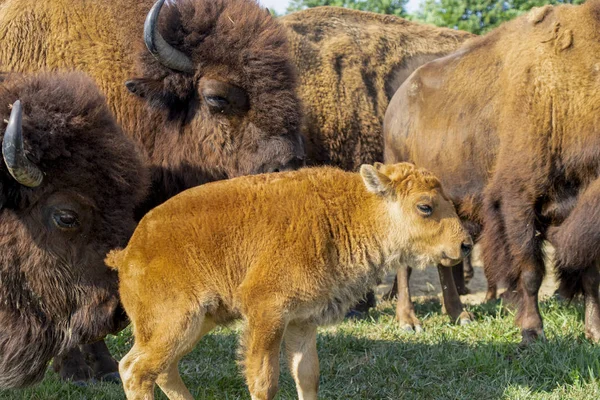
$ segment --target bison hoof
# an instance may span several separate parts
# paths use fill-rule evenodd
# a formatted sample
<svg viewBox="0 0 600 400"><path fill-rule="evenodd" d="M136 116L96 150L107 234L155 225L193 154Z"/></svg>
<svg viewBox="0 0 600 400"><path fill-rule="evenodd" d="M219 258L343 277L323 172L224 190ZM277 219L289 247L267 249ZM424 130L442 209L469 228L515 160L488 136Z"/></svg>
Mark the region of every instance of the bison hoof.
<svg viewBox="0 0 600 400"><path fill-rule="evenodd" d="M402 330L409 333L414 333L419 334L423 332L423 328L419 325L403 324L401 327Z"/></svg>
<svg viewBox="0 0 600 400"><path fill-rule="evenodd" d="M474 316L471 312L463 311L459 316L457 320L458 320L458 324L461 326L465 326L473 322L474 320Z"/></svg>
<svg viewBox="0 0 600 400"><path fill-rule="evenodd" d="M545 335L542 329L524 329L521 331L522 335L522 340L520 344L521 348L527 346L539 340L544 341L546 340Z"/></svg>
<svg viewBox="0 0 600 400"><path fill-rule="evenodd" d="M468 287L464 286L464 287L457 288L458 294L461 295L466 295L471 293Z"/></svg>
<svg viewBox="0 0 600 400"><path fill-rule="evenodd" d="M100 376L100 381L103 382L119 384L121 383L121 380L119 372L114 372L106 374L101 377Z"/></svg>

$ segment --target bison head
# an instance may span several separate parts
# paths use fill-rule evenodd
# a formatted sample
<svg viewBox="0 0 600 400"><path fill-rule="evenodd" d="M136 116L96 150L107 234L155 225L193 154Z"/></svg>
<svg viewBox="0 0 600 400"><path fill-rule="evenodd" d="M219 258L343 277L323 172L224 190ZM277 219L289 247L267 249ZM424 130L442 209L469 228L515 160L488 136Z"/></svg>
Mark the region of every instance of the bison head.
<svg viewBox="0 0 600 400"><path fill-rule="evenodd" d="M120 328L125 317L120 311L115 273L105 266L103 259L108 250L125 244L134 228L133 208L144 195L147 178L134 146L123 134L112 118L103 98L90 80L81 74L66 74L25 76L9 75L0 85L0 118L9 119L5 132L0 135L3 157L0 163L0 387L20 387L34 383L42 378L48 362L54 356L73 346L100 338Z"/></svg>
<svg viewBox="0 0 600 400"><path fill-rule="evenodd" d="M374 166L362 165L360 172L368 190L387 200L387 210L390 214L393 247L410 249L402 261L410 266L422 268L429 265L441 264L445 266L453 266L469 254L473 246L472 240L462 225L452 203L445 195L438 179L428 171L420 169L409 163L401 163L390 165L375 163Z"/></svg>
<svg viewBox="0 0 600 400"><path fill-rule="evenodd" d="M152 157L159 158L162 167L175 169L186 163L201 168L214 178L220 178L298 168L303 163L304 149L300 134L301 106L296 93L296 76L288 51L285 31L274 18L253 0L182 0L163 6L164 0L159 0L149 12L144 28L145 47L141 51L137 66L140 76L125 83L128 89L159 110L166 123L166 131L158 133L163 144L155 145Z"/></svg>

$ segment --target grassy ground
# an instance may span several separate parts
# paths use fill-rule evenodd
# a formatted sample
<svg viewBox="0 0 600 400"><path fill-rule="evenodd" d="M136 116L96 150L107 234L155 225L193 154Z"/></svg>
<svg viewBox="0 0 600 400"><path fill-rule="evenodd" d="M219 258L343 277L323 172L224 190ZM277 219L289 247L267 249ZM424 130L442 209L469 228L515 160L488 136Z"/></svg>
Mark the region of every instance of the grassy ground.
<svg viewBox="0 0 600 400"><path fill-rule="evenodd" d="M520 335L513 322L514 316L499 305L468 306L476 316L476 322L466 327L453 326L440 311L440 302L430 301L417 303L417 312L424 324L425 332L418 335L403 332L393 323L394 303L382 303L367 320L345 322L334 327L321 328L318 340L321 377L320 398L331 399L600 399L600 346L591 345L583 336L583 309L581 304L569 305L552 300L541 303L548 341L537 343L525 349L519 349ZM197 399L250 399L235 360L239 326L215 330L204 338L193 352L182 361L180 369L187 386ZM60 381L50 370L41 384L33 389L21 391L0 391L0 399L74 399L124 399L120 385L100 384L82 389ZM130 330L126 330L118 336L109 338L109 347L117 357L123 356L131 346ZM297 398L293 382L285 366L281 375L278 399ZM161 392L157 398L165 399Z"/></svg>

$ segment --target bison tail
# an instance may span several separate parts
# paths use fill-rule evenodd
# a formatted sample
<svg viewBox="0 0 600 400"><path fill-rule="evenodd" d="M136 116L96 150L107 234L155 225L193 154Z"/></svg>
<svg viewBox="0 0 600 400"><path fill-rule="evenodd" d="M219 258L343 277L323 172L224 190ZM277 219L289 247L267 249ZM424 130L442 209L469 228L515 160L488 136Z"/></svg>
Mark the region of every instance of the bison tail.
<svg viewBox="0 0 600 400"><path fill-rule="evenodd" d="M109 252L106 257L105 260L106 265L110 268L115 269L113 270L118 270L120 265L122 265L126 252L124 249L114 249Z"/></svg>

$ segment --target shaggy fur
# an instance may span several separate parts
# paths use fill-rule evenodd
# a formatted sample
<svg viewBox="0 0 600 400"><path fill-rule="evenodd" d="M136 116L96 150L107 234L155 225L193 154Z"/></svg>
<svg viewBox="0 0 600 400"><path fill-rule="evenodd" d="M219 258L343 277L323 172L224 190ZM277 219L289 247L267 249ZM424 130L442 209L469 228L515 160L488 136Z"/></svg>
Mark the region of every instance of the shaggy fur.
<svg viewBox="0 0 600 400"><path fill-rule="evenodd" d="M164 68L148 52L142 40L144 19L155 0L132 1L128 0L5 0L0 8L0 63L14 71L24 71L77 69L91 76L105 95L108 105L125 132L138 143L142 156L150 167L152 184L149 194L137 208L136 217L141 218L146 211L183 190L206 182L233 176L294 168L302 164L304 150L300 135L301 107L295 92L296 84L295 70L290 60L284 29L253 0L180 0L166 3L161 11L160 30L165 39L192 58L197 68L193 75L175 72ZM231 100L233 106L218 112L208 106L205 96L209 92ZM61 371L61 376L70 376L78 371ZM55 365L63 365L62 361L55 359Z"/></svg>
<svg viewBox="0 0 600 400"><path fill-rule="evenodd" d="M299 72L299 81L298 93L304 104L305 117L304 134L307 139L307 163L313 165L326 164L333 165L355 172L361 164L383 161L383 118L389 101L402 82L420 65L454 51L462 42L473 36L466 32L418 24L393 16L333 7L317 7L293 13L278 19L287 29L292 55Z"/></svg>
<svg viewBox="0 0 600 400"><path fill-rule="evenodd" d="M316 326L340 321L348 308L396 262L410 262L420 267L441 260L456 262L462 258L462 246L473 244L462 227L453 206L445 197L438 180L428 172L405 163L389 166L362 166L361 175L332 168L309 168L294 172L246 177L208 184L184 192L148 213L139 224L126 249L110 252L106 262L118 269L122 302L133 324L135 345L119 364L127 399L152 399L155 381L169 398L193 399L179 376L177 363L201 337L217 325L242 317L247 323L243 341L245 374L252 397L256 399L272 399L277 391L280 345L284 339L292 372L301 399L315 399L318 385L318 363L316 351ZM418 206L431 205L431 215L420 214Z"/></svg>
<svg viewBox="0 0 600 400"><path fill-rule="evenodd" d="M50 358L82 343L93 341L122 327L124 315L119 312L116 274L106 268L102 257L112 248L123 245L134 229L133 208L142 199L147 185L143 168L133 144L124 135L113 119L102 97L90 79L78 73L69 74L9 75L0 85L0 119L8 119L10 114L8 105L20 98L23 106L23 135L28 156L44 173L44 180L38 188L28 188L20 185L9 175L5 163L0 161L0 282L0 387L21 387L41 380ZM68 229L61 228L55 223L56 213L65 210L77 213L79 227ZM2 128L0 143L5 135Z"/></svg>
<svg viewBox="0 0 600 400"><path fill-rule="evenodd" d="M18 71L49 69L77 69L90 74L105 94L109 105L125 132L140 144L152 168L152 189L146 203L139 209L139 215L182 190L212 180L298 166L305 155L300 137L301 107L295 92L296 86L295 69L290 61L284 29L254 0L181 0L166 3L161 11L160 30L166 40L192 58L196 68L193 75L167 70L149 54L142 41L144 20L154 1L100 0L92 2L81 0L6 0L0 10L0 32L4 45L0 51L0 63ZM243 94L249 107L215 112L206 102L206 87L223 83ZM218 95L227 98L227 90L221 90Z"/></svg>
<svg viewBox="0 0 600 400"><path fill-rule="evenodd" d="M520 303L517 319L525 343L543 334L541 317L537 305L537 295L544 272L542 243L547 237L556 248L556 264L563 294L570 296L582 290L586 298L585 334L594 341L600 341L600 306L598 298L598 213L597 194L599 190L600 142L597 132L600 127L600 93L596 89L599 70L600 1L592 0L581 6L544 7L503 25L484 37L474 40L452 55L422 66L407 80L392 99L385 119L386 159L390 161L407 160L431 169L439 175L462 218L483 229L481 236L485 269L490 286L489 297L495 296L495 284L505 279L518 295Z"/></svg>

